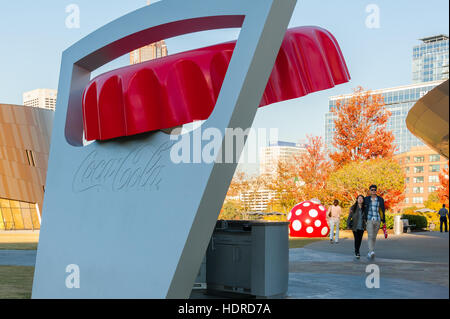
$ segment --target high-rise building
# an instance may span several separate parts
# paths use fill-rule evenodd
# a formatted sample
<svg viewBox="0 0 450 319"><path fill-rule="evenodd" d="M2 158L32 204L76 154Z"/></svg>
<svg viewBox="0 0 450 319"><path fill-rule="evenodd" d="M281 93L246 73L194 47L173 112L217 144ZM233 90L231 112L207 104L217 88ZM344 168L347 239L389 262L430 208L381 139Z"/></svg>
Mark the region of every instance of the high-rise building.
<svg viewBox="0 0 450 319"><path fill-rule="evenodd" d="M138 49L131 52L130 55L130 64L135 64L154 59L168 55L167 47L164 40L158 42L150 44Z"/></svg>
<svg viewBox="0 0 450 319"><path fill-rule="evenodd" d="M46 109L55 110L57 95L57 90L51 89L36 89L31 91L25 92L23 94L23 105L33 107L43 108Z"/></svg>
<svg viewBox="0 0 450 319"><path fill-rule="evenodd" d="M292 162L296 158L294 157L306 152L306 144L281 141L276 141L274 142L270 142L268 146L260 148L259 160L260 158L260 174L273 176L277 174L278 163L282 161Z"/></svg>
<svg viewBox="0 0 450 319"><path fill-rule="evenodd" d="M447 167L447 159L427 146L421 146L417 147L412 147L410 151L399 154L394 157L404 171L406 176L405 183L406 188L404 193L405 197L404 201L398 204L394 211L398 211L410 206L424 207L424 203L428 198L429 195L437 190L440 185L439 178L439 174L443 168Z"/></svg>
<svg viewBox="0 0 450 319"><path fill-rule="evenodd" d="M420 39L422 43L413 47L413 58L412 62L413 82L415 83L449 79L449 38L445 35L437 35Z"/></svg>
<svg viewBox="0 0 450 319"><path fill-rule="evenodd" d="M267 209L269 204L273 198L275 198L276 194L274 191L266 189L262 189L255 191L248 191L240 193L239 198L245 208L247 212L265 212Z"/></svg>
<svg viewBox="0 0 450 319"><path fill-rule="evenodd" d="M166 56L168 55L167 47L164 40L162 40L145 46L130 52L130 64L135 64L154 59ZM148 0L146 5L150 5L150 0Z"/></svg>
<svg viewBox="0 0 450 319"><path fill-rule="evenodd" d="M408 113L417 100L423 96L432 89L443 82L442 80L439 81L427 82L408 85L382 89L374 90L370 94L379 94L383 96L386 109L392 112L387 124L387 130L392 131L395 138L394 143L398 148L396 154L408 151L415 146L423 146L425 144L411 133L407 128L405 120ZM344 103L354 95L352 94L345 94L347 95L333 96L329 98L329 111L325 115L325 145L330 152L336 151L332 144L334 133L334 121L337 117L330 111L335 108L338 101Z"/></svg>

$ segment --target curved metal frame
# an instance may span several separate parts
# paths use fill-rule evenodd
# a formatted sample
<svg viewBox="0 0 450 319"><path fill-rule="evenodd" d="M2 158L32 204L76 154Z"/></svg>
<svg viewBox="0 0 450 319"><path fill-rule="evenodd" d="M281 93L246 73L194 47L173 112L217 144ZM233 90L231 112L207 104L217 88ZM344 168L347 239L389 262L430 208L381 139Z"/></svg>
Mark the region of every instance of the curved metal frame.
<svg viewBox="0 0 450 319"><path fill-rule="evenodd" d="M83 90L89 81L91 71L132 50L152 42L175 36L198 31L241 26L240 35L214 110L202 128L214 127L221 130L223 143L226 128L248 129L251 125L295 5L297 0L223 0L164 0L130 13L100 28L64 51L62 58L55 118L52 136L39 246L37 256L32 298L188 298L237 163L229 164L204 163L196 164L173 164L167 153L171 145L169 136L161 131L108 142L96 142L83 146L81 99ZM80 268L80 288L66 288L66 266L74 263ZM137 174L156 174L159 179L140 187L129 183ZM117 166L108 176L99 174L99 166L105 171L105 165ZM238 155L242 152L243 144L235 150ZM195 130L188 133L190 138L196 134ZM146 171L150 164L154 171Z"/></svg>

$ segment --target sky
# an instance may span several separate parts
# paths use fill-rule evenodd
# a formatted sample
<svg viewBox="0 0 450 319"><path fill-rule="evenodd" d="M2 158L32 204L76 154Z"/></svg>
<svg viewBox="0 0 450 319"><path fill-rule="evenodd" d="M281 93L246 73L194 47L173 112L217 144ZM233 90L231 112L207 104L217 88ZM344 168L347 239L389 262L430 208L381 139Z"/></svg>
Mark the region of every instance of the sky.
<svg viewBox="0 0 450 319"><path fill-rule="evenodd" d="M419 43L419 38L439 34L449 34L448 0L397 0L393 1L331 0L298 0L289 27L312 25L323 27L335 36L344 55L351 77L351 82L297 99L274 104L259 109L253 124L253 128L278 128L279 139L294 142L305 139L307 134L324 136L324 118L328 108L328 97L336 95L350 93L357 85L369 89L377 89L408 84L412 82L412 48ZM103 25L123 15L146 5L146 0L39 0L20 0L10 1L0 0L0 103L22 104L22 93L37 88L48 88L57 89L61 54L69 46ZM236 39L240 29L224 29L191 34L166 40L169 54ZM66 8L74 3L79 9L79 28L67 28L66 21L73 11L66 12ZM97 70L94 75L128 64L130 58L126 55ZM373 24L366 24L369 19Z"/></svg>

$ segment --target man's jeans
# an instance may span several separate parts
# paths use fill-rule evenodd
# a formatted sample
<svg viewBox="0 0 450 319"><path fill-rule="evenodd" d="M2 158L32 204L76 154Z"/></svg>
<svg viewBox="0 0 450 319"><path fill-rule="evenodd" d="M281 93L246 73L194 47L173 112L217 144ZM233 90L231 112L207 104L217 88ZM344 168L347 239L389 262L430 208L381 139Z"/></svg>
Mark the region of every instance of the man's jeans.
<svg viewBox="0 0 450 319"><path fill-rule="evenodd" d="M340 220L338 219L331 218L329 219L330 233L330 240L333 240L334 233L334 229L336 226L335 242L338 242L339 240L339 228Z"/></svg>
<svg viewBox="0 0 450 319"><path fill-rule="evenodd" d="M374 251L375 247L376 237L380 227L380 221L370 220L368 220L366 226L368 237L368 245L369 253Z"/></svg>
<svg viewBox="0 0 450 319"><path fill-rule="evenodd" d="M444 222L445 226L445 232L447 232L447 218L446 216L444 217L441 216L440 219L440 232L442 232L443 224Z"/></svg>

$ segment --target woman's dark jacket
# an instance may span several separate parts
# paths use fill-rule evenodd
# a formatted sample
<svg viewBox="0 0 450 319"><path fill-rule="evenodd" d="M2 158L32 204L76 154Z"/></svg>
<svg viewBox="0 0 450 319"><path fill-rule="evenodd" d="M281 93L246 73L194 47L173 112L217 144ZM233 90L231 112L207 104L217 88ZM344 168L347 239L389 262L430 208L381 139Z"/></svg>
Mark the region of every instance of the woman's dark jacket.
<svg viewBox="0 0 450 319"><path fill-rule="evenodd" d="M364 210L364 208L361 208L361 214L359 215L358 212L359 207L357 205L355 211L352 206L350 209L349 215L347 221L347 228L353 229L351 230L356 232L359 219L359 216L363 219L362 222L362 227L364 231L366 228L367 215L365 215Z"/></svg>

